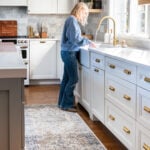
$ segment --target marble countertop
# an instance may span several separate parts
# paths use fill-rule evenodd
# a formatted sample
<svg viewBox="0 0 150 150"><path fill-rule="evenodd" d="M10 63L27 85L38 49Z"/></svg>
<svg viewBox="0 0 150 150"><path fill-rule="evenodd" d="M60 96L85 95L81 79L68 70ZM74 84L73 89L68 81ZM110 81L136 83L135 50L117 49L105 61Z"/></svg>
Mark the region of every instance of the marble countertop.
<svg viewBox="0 0 150 150"><path fill-rule="evenodd" d="M26 76L26 66L25 66L21 57L14 44L12 43L1 43L0 41L0 78L25 78Z"/></svg>
<svg viewBox="0 0 150 150"><path fill-rule="evenodd" d="M133 63L137 65L147 66L150 67L150 50L139 49L135 48L128 47L124 48L120 47L103 47L100 46L95 48L89 47L89 51L91 51L102 54L106 56L108 56L116 59L121 60L127 61Z"/></svg>

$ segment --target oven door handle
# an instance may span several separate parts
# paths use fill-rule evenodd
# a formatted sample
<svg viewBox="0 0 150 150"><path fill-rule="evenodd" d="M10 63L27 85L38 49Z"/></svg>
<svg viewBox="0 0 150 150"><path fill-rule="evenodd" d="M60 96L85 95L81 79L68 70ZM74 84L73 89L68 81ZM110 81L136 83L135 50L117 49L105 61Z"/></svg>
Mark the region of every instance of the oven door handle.
<svg viewBox="0 0 150 150"><path fill-rule="evenodd" d="M21 49L29 48L27 46L20 46Z"/></svg>

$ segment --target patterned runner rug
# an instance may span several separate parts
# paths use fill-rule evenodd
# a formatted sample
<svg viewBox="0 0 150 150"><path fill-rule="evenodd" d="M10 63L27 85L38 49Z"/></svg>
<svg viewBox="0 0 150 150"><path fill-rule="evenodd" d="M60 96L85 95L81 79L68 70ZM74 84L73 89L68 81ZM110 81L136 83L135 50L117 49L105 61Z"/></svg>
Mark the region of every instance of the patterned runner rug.
<svg viewBox="0 0 150 150"><path fill-rule="evenodd" d="M28 105L26 106L25 107L25 150L107 150L94 134L82 119L77 113L63 111L53 105Z"/></svg>

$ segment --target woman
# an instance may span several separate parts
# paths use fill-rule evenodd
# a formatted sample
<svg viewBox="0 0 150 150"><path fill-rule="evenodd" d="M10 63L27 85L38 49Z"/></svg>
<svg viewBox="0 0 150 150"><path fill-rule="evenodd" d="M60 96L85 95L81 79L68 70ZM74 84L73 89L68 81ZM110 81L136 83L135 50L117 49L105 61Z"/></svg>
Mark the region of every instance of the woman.
<svg viewBox="0 0 150 150"><path fill-rule="evenodd" d="M77 54L79 51L81 46L92 44L90 45L95 45L90 41L88 39L81 36L81 31L79 23L84 26L87 22L88 17L89 13L89 10L86 4L82 2L79 2L73 9L71 12L71 15L67 18L65 22L63 31L62 35L61 44L61 56L64 63L64 71L63 78L61 84L60 90L58 103L58 107L64 110L69 111L75 112L77 111L75 107L74 106L75 102L75 98L73 92L75 88L75 86L78 81L77 62Z"/></svg>

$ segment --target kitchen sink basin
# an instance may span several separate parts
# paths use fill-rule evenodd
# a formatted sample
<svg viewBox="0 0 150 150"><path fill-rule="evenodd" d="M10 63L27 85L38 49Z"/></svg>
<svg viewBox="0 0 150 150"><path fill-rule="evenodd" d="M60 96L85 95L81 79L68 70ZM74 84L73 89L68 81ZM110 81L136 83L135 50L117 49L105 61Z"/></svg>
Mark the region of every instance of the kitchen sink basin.
<svg viewBox="0 0 150 150"><path fill-rule="evenodd" d="M101 43L93 43L95 44L97 48L116 48L118 46L111 45L113 44Z"/></svg>

